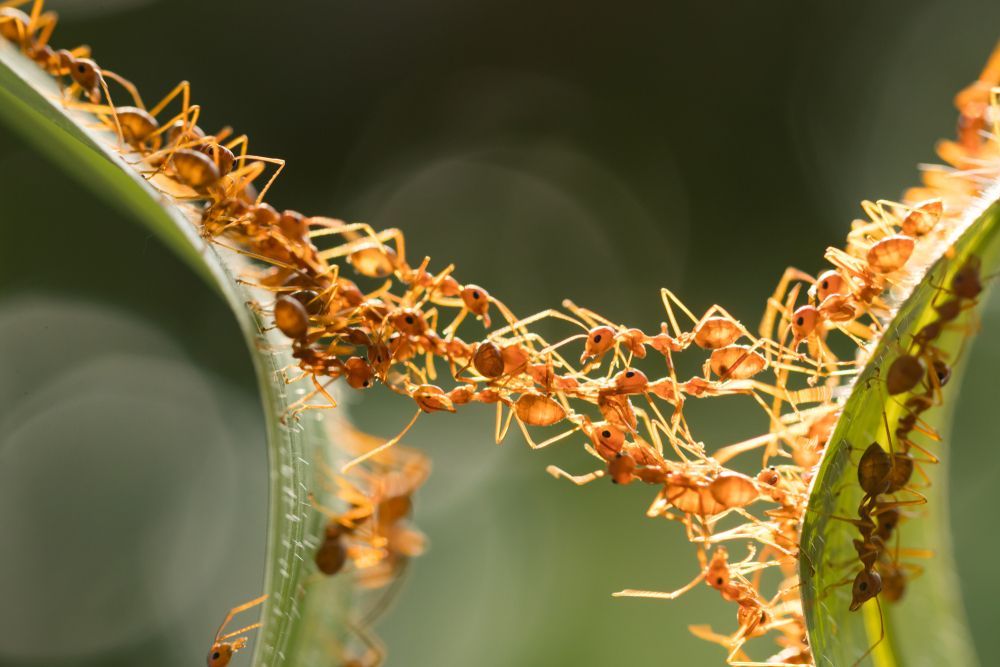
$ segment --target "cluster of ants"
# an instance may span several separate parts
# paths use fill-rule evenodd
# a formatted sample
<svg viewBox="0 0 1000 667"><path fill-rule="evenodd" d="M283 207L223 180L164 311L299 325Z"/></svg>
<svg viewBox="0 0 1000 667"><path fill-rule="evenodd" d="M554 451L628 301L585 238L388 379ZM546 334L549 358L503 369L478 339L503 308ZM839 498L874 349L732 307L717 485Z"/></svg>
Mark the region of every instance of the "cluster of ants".
<svg viewBox="0 0 1000 667"><path fill-rule="evenodd" d="M691 583L672 593L626 590L615 595L673 599L703 581L737 607L737 631L726 636L696 625L694 634L727 647L730 664L796 665L813 664L798 588L799 537L812 475L838 418L837 388L858 373L892 313L890 295L908 290L909 265L934 259L944 251L961 212L983 185L977 178L928 170L924 188L915 188L900 202L863 202L868 219L854 222L845 248L826 251L831 267L816 277L790 267L767 304L756 336L718 304L698 317L669 290L660 292L667 320L654 332L619 325L573 302L520 319L483 287L458 280L453 265L431 271L429 257L414 266L407 261L403 232L274 208L263 199L285 162L248 153L248 139L226 128L212 135L201 130L186 81L148 109L133 84L89 59L90 49L54 50L49 44L56 18L35 0L29 14L17 8L30 0L0 2L0 34L61 83L63 104L93 115L145 179L176 200L196 208L203 236L254 261L254 273L241 279L274 296L253 306L287 338L295 365L286 382L309 381L311 389L291 406L285 419L336 406L332 384L341 379L356 391L382 385L414 402L416 413L398 435L386 441L360 436L353 459L337 470L322 462L320 484L347 509L334 510L311 498L328 523L313 555L317 572L332 577L351 570L366 588L385 588L423 547L423 537L409 523L413 494L430 473L426 458L397 444L423 413L454 411L470 403L495 405L498 444L515 421L530 447L540 449L580 432L598 470L577 476L550 465L549 473L581 485L606 477L617 484L644 483L658 490L647 515L679 521L696 549L700 572ZM865 497L852 524L861 532L855 543L862 569L854 580L853 610L882 591L892 600L900 596L907 575L887 545L904 507L920 501L894 497L908 488L918 450L929 463L936 459L910 437L914 430L933 435L919 415L938 402L950 367L934 344L942 329L975 303L981 289L977 265L969 263L956 273L934 320L920 331L910 352L897 358L886 373L890 395L911 394L888 452L875 442L862 456L857 471ZM996 145L985 129L997 119L990 91L1000 80L1000 50L977 82L959 95L959 140L940 144L941 157L960 170L996 157ZM753 399L767 419L768 433L711 452L693 435L684 411L687 400L734 395ZM225 666L258 624L225 633L231 618L263 602L262 597L231 610L209 653L209 667ZM751 662L743 647L748 640L774 632L780 651L763 662ZM761 471L753 476L725 466L731 459L760 448L764 451ZM361 666L381 663L381 649L370 639L368 653L342 663ZM570 330L554 343L528 327L542 322ZM683 380L676 361L696 355L701 371ZM748 557L731 563L724 542L747 543ZM763 574L772 567L781 573L775 594L765 596ZM132 106L114 105L109 80L125 88ZM835 352L829 336L836 331L851 343L849 355ZM457 334L474 319L484 328L469 343ZM270 165L275 169L259 191L255 187ZM542 440L528 430L557 428ZM760 503L771 505L755 514L749 508Z"/></svg>

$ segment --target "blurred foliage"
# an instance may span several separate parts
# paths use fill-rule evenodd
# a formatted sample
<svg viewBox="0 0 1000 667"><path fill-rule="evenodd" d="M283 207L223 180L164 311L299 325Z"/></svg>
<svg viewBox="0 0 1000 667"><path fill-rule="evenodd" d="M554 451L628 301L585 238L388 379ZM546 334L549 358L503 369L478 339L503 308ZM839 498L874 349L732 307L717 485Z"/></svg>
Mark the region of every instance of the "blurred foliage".
<svg viewBox="0 0 1000 667"><path fill-rule="evenodd" d="M208 128L228 123L251 135L253 151L290 160L271 198L278 205L404 228L414 256L433 253L525 314L569 297L619 320L654 327L661 317L657 287L669 284L698 311L716 300L752 324L785 264L818 267L823 248L842 237L861 197L892 196L916 180L913 163L933 160L932 142L955 122L949 96L974 76L996 39L1000 5L983 2L894 2L875 5L772 2L723 8L694 2L607 4L436 0L392 6L358 2L53 2L62 15L59 44L91 43L100 62L130 77L153 99L183 78L191 80ZM230 606L259 592L263 561L265 502L264 430L250 365L235 323L219 298L146 232L73 183L0 129L0 399L0 528L7 538L1 554L0 665L199 665L219 619ZM610 592L626 586L670 589L690 579L697 565L676 525L650 525L641 488L568 488L543 474L548 462L579 469L590 464L569 447L529 454L513 439L502 448L492 446L490 410L422 419L409 440L433 454L436 472L417 502L417 519L433 540L379 631L390 644L390 665L631 664L720 664L723 651L688 636L688 622L735 627L729 608L703 589L673 603L611 599ZM979 522L998 462L989 453L1000 427L988 420L996 349L982 340L975 350L954 431L952 505L963 591L977 642L985 642L999 583L991 574L995 536ZM348 407L365 429L391 436L406 421L408 404L374 391ZM732 442L757 426L727 414L725 421L704 413L695 426L708 442ZM156 438L129 429L132 422L158 424ZM6 581L17 568L29 568L24 580Z"/></svg>

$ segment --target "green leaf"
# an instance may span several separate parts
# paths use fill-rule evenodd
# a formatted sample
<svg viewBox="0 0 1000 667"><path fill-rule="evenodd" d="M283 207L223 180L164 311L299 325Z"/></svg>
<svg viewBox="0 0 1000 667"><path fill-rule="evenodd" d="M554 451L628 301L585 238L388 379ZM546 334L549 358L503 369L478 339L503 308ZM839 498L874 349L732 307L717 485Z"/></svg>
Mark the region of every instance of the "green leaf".
<svg viewBox="0 0 1000 667"><path fill-rule="evenodd" d="M891 434L907 411L902 405L907 395L889 397L884 378L892 361L910 347L913 334L937 317L932 305L946 296L942 289L967 259L975 255L981 260L983 277L995 271L1000 262L1000 207L995 190L965 218L956 235L952 253L939 258L917 276L912 292L902 302L843 406L843 411L814 480L802 533L800 569L803 600L813 652L818 667L853 665L878 640L883 618L885 637L866 660L880 667L919 665L977 665L965 620L951 551L946 468L950 418L959 392L963 353L975 328L972 312L940 336L935 343L953 369L943 393L943 405L923 413L922 419L942 436L940 444L918 435L914 439L942 461L939 465L921 464L932 485L919 491L927 497L928 504L906 510L912 516L899 525L900 547L933 551L930 559L903 555L900 562L913 563L924 571L909 578L904 597L896 604L881 600L881 617L874 599L855 612L850 612L851 582L861 567L851 541L859 535L856 527L835 517L856 518L862 491L857 480L857 467L862 451L873 441L888 449L884 412ZM924 483L917 471L912 482Z"/></svg>
<svg viewBox="0 0 1000 667"><path fill-rule="evenodd" d="M207 242L197 233L198 209L175 200L150 185L130 163L138 158L118 153L116 136L101 128L97 118L64 106L60 89L48 75L4 41L0 39L0 117L75 178L143 222L224 297L238 320L255 367L266 417L270 482L270 502L264 591L269 594L262 611L263 626L257 642L253 665L320 664L348 641L345 619L353 597L349 578L316 576L312 558L323 524L320 514L311 510L307 492L313 487L309 464L317 456L329 456L332 435L317 410L290 426L282 419L302 389L285 381L281 370L292 364L287 341L277 332L267 331L265 322L250 303L267 303L271 297L236 280L252 266L246 258ZM337 509L336 499L322 496L321 502ZM212 629L206 628L206 650Z"/></svg>

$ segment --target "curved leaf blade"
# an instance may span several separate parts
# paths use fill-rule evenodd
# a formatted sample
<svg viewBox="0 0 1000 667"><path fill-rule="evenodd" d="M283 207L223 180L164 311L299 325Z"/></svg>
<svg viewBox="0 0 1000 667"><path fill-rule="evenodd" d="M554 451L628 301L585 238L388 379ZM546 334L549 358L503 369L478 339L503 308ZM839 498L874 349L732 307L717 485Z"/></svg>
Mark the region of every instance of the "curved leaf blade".
<svg viewBox="0 0 1000 667"><path fill-rule="evenodd" d="M322 516L311 510L307 491L314 487L308 462L332 450L335 433L316 412L292 425L284 423L289 407L304 390L284 380L282 370L293 363L287 342L280 333L270 331L254 304L267 302L269 296L237 279L252 267L248 259L209 243L198 234L199 211L154 188L133 166L139 156L118 153L116 136L98 127L96 117L64 107L60 89L41 69L0 39L0 117L70 175L144 224L223 296L238 321L254 365L265 414L270 475L267 550L264 589L269 595L261 613L262 626L253 659L254 665L318 664L318 658L347 643L346 611L350 608L353 592L348 578L316 579L311 557L323 528ZM337 508L336 498L321 496L322 503ZM206 649L211 638L206 628Z"/></svg>
<svg viewBox="0 0 1000 667"><path fill-rule="evenodd" d="M983 276L1000 266L1000 205L995 188L978 207L968 213L965 224L947 244L954 249L930 265L901 304L849 395L814 480L802 532L800 570L804 607L817 666L854 665L878 640L884 624L884 638L872 651L870 660L880 667L978 663L966 626L951 551L947 496L947 468L948 424L960 388L961 352L972 332L968 329L946 330L934 344L947 355L953 374L943 393L943 405L924 413L921 418L941 435L941 442L926 447L943 462L939 465L921 464L932 486L919 490L929 500L898 528L903 549L930 549L934 555L929 561L904 556L901 562L915 562L903 598L898 604L881 603L881 609L871 601L858 612L850 612L850 582L860 567L852 540L858 536L857 527L833 517L856 518L862 491L857 480L857 465L863 448L875 441L888 450L887 419L889 433L895 433L897 422L907 413L902 401L888 396L883 375L893 360L909 347L913 334L936 317L933 305L960 266L973 254L981 259Z"/></svg>

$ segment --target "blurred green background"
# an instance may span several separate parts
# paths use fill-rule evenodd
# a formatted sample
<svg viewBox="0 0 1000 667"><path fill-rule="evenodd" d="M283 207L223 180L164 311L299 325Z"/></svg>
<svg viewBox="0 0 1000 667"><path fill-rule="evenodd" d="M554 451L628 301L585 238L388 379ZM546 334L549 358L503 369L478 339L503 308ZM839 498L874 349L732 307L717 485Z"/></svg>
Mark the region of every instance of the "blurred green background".
<svg viewBox="0 0 1000 667"><path fill-rule="evenodd" d="M933 160L933 140L953 130L952 94L974 78L1000 33L1000 4L994 2L758 3L642 2L636 3L425 0L421 2L194 0L52 0L61 17L56 44L90 43L100 64L132 78L150 101L189 78L208 129L229 123L252 137L252 151L290 162L269 198L278 206L403 228L411 256L457 262L459 279L479 283L524 315L571 298L619 321L654 329L662 317L657 288L670 285L698 312L716 301L754 325L784 266L816 270L824 248L843 237L862 197L894 196L916 180L915 163ZM0 661L1 665L200 665L216 626L228 607L259 594L263 564L266 473L263 426L250 365L234 321L220 299L135 222L64 175L0 127ZM689 622L735 629L735 613L706 588L671 603L611 599L623 587L676 588L696 574L696 563L677 526L643 518L649 489L596 484L581 490L548 478L543 467L555 462L583 473L591 464L570 445L530 454L514 436L501 449L492 444L492 409L422 419L408 440L433 454L435 473L417 500L417 519L433 548L413 566L395 607L380 625L394 667L464 665L722 664L723 651L688 635ZM952 476L957 551L972 628L984 656L1000 589L992 553L1000 544L993 516L999 425L991 420L1000 350L986 335L977 348L957 421ZM411 405L377 390L346 402L362 428L390 437L406 422ZM699 435L712 447L749 436L761 425L738 406L723 417L703 411ZM1000 331L1000 312L990 308L986 330Z"/></svg>

